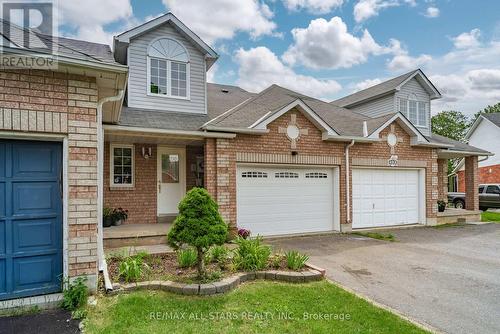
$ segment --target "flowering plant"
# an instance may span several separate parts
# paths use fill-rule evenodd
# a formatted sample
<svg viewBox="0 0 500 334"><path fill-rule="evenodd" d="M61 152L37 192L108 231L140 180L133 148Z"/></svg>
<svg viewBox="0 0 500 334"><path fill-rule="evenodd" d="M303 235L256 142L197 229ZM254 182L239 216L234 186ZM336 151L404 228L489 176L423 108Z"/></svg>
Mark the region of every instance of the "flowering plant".
<svg viewBox="0 0 500 334"><path fill-rule="evenodd" d="M238 231L238 236L242 237L243 239L247 239L250 235L251 234L250 230L242 228L239 228Z"/></svg>

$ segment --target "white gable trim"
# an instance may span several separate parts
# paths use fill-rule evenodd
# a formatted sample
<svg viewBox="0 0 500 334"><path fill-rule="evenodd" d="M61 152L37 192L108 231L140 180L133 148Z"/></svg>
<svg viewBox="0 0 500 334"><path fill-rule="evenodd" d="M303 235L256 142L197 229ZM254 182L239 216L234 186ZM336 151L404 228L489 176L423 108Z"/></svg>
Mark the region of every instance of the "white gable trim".
<svg viewBox="0 0 500 334"><path fill-rule="evenodd" d="M267 129L267 125L286 113L287 112L295 107L298 107L308 119L325 133L329 136L338 136L338 133L332 128L323 120L308 106L301 100L297 99L284 107L274 112L269 112L262 117L248 128L255 129Z"/></svg>
<svg viewBox="0 0 500 334"><path fill-rule="evenodd" d="M469 129L465 136L465 139L469 139L472 134L473 134L475 130L480 124L483 120L488 122L490 123L500 130L500 127L491 121L487 118L482 115L480 115Z"/></svg>
<svg viewBox="0 0 500 334"><path fill-rule="evenodd" d="M124 43L130 43L130 40L135 37L155 28L165 23L170 21L195 43L208 55L213 58L218 58L218 54L207 44L197 35L180 21L177 17L171 13L166 14L161 16L123 33L117 36L115 36L115 40Z"/></svg>
<svg viewBox="0 0 500 334"><path fill-rule="evenodd" d="M400 126L401 125L405 131L411 135L412 139L412 145L417 145L421 143L430 143L411 122L402 114L398 112L381 126L371 133L368 138L379 138L381 132L392 123L396 120Z"/></svg>
<svg viewBox="0 0 500 334"><path fill-rule="evenodd" d="M416 71L410 76L410 77L405 80L399 85L396 88L397 91L401 90L402 87L412 79L418 76L423 80L426 85L426 86L434 93L429 95L431 95L431 99L434 99L441 98L441 94L439 92L426 76L423 73L420 69Z"/></svg>

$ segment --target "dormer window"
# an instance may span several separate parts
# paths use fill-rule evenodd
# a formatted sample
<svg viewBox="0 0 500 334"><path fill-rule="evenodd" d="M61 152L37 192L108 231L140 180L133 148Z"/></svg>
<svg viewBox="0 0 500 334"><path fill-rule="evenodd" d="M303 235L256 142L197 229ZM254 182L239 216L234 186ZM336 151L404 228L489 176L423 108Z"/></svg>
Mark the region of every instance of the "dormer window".
<svg viewBox="0 0 500 334"><path fill-rule="evenodd" d="M405 115L415 126L422 127L428 127L427 121L428 107L428 103L424 101L418 101L416 94L411 94L406 98L399 98L398 109L401 113Z"/></svg>
<svg viewBox="0 0 500 334"><path fill-rule="evenodd" d="M186 49L178 42L169 38L160 38L152 42L148 49L148 80L149 84L147 89L148 95L178 98L189 99L189 55Z"/></svg>

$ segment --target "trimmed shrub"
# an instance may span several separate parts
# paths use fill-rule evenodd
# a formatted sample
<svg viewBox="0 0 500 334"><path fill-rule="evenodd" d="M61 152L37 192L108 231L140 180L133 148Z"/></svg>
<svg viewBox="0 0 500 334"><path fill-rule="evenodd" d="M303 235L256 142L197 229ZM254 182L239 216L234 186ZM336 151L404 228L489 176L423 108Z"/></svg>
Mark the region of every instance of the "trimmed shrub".
<svg viewBox="0 0 500 334"><path fill-rule="evenodd" d="M197 253L197 262L198 276L203 277L205 273L204 262L205 252L213 245L222 245L226 240L228 233L228 227L224 222L218 211L218 205L204 188L193 188L188 192L184 198L179 204L179 213L173 224L172 228L168 234L168 242L174 249L178 249L184 244L190 245L196 249Z"/></svg>

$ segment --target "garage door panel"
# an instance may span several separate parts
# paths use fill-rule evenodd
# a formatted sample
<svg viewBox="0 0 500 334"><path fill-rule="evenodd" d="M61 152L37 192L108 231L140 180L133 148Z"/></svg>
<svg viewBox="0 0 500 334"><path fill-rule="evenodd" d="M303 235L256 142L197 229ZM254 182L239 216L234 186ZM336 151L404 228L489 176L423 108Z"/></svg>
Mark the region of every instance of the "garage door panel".
<svg viewBox="0 0 500 334"><path fill-rule="evenodd" d="M238 226L250 229L254 235L274 235L326 231L333 230L333 182L331 169L273 167L263 166L253 166L251 167L238 167L237 178L237 206ZM242 177L244 172L250 173L259 171L269 176L263 179Z"/></svg>
<svg viewBox="0 0 500 334"><path fill-rule="evenodd" d="M369 184L353 183L353 228L360 228L409 224L414 224L419 222L419 174L417 170L394 169L353 169L353 180L363 180Z"/></svg>
<svg viewBox="0 0 500 334"><path fill-rule="evenodd" d="M60 277L62 273L62 200L60 190L60 172L62 168L62 147L60 143L52 142L18 141L0 140L0 148L4 148L4 153L0 153L0 165L4 166L4 176L0 178L0 258L2 262L0 270L0 278L4 284L0 289L0 300L30 296L60 291Z"/></svg>

